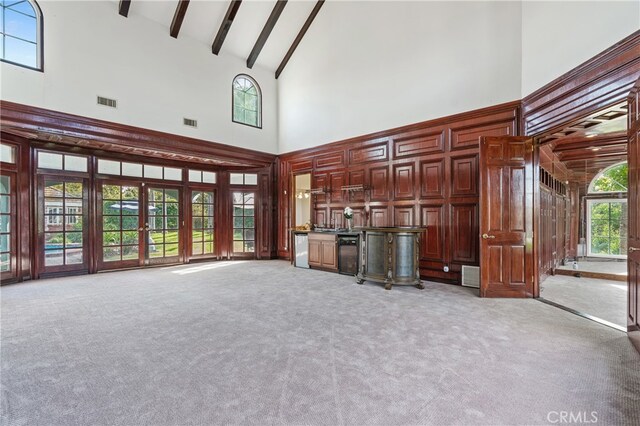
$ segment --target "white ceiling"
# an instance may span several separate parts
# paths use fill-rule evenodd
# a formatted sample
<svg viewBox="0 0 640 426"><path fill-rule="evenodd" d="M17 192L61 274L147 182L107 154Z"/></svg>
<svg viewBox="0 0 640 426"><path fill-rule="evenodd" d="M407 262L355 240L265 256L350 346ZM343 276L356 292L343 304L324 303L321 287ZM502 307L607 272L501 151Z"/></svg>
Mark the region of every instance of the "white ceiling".
<svg viewBox="0 0 640 426"><path fill-rule="evenodd" d="M289 0L257 60L255 65L275 72L315 5L316 0ZM241 58L246 61L276 2L275 0L243 0L219 54L230 54ZM189 37L206 46L211 55L211 45L216 35L230 3L230 0L191 0L189 5L178 38ZM129 15L139 15L167 27L166 37L169 37L169 29L179 0L131 0Z"/></svg>

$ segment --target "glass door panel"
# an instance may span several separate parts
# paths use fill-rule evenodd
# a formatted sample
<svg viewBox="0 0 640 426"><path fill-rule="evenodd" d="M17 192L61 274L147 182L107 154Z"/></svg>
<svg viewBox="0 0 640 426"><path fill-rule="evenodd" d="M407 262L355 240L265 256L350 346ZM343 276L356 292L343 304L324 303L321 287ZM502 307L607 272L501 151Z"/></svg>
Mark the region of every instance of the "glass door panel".
<svg viewBox="0 0 640 426"><path fill-rule="evenodd" d="M191 244L191 257L206 256L210 256L215 254L214 222L214 191L207 191L193 190L191 193L191 207L192 211L191 230L192 243Z"/></svg>
<svg viewBox="0 0 640 426"><path fill-rule="evenodd" d="M255 193L248 191L235 191L232 193L233 225L233 240L232 251L234 255L254 254L255 250Z"/></svg>
<svg viewBox="0 0 640 426"><path fill-rule="evenodd" d="M181 253L182 242L181 241L180 223L181 218L180 209L180 193L178 189L156 188L148 188L147 195L147 220L145 224L145 229L147 233L147 237L146 256L148 264L169 263L179 262L182 258Z"/></svg>
<svg viewBox="0 0 640 426"><path fill-rule="evenodd" d="M41 253L42 257L40 272L44 273L64 271L82 270L87 268L86 248L87 244L85 220L86 216L86 186L84 180L61 177L42 177L41 186L40 224L42 231L40 235L43 241Z"/></svg>
<svg viewBox="0 0 640 426"><path fill-rule="evenodd" d="M140 186L136 184L103 182L99 194L99 215L98 213L100 247L98 253L100 260L99 264L101 269L110 269L140 266L140 233L142 232L140 212Z"/></svg>
<svg viewBox="0 0 640 426"><path fill-rule="evenodd" d="M16 260L15 227L16 214L15 205L15 192L14 188L15 182L14 175L0 175L0 273L3 280L16 277L16 269L15 258Z"/></svg>

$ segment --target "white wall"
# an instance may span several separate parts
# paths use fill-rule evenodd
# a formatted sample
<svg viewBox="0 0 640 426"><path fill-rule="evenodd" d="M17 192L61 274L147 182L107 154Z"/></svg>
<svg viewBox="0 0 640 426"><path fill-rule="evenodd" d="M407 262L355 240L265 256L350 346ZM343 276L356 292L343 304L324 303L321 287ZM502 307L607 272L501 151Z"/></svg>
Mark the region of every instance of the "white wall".
<svg viewBox="0 0 640 426"><path fill-rule="evenodd" d="M195 40L180 36L177 40L170 37L168 28L130 13L128 18L121 17L117 11L118 3L107 1L41 1L39 2L44 16L45 45L44 74L1 62L1 99L90 117L273 153L277 152L277 84L272 72L256 68L248 71L242 59L229 56L214 56L209 47ZM259 82L263 95L263 129L258 129L231 122L231 82L238 73L248 73ZM118 99L118 109L114 110L96 105L96 95ZM183 117L198 119L198 130L183 126Z"/></svg>
<svg viewBox="0 0 640 426"><path fill-rule="evenodd" d="M522 7L522 97L526 96L606 49L610 47L627 36L640 29L640 1L636 0L625 1L615 0L601 1L524 1Z"/></svg>
<svg viewBox="0 0 640 426"><path fill-rule="evenodd" d="M521 84L521 11L519 2L326 2L279 80L279 149L282 153L408 124L519 99Z"/></svg>

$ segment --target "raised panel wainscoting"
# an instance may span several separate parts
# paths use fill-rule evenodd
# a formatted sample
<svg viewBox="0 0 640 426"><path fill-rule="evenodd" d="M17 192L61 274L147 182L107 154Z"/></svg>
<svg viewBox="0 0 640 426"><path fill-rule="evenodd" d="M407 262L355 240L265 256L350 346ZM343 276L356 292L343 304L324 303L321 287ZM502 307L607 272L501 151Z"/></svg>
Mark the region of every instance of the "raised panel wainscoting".
<svg viewBox="0 0 640 426"><path fill-rule="evenodd" d="M320 188L325 191L312 197L312 218L315 224L322 226L344 226L342 211L347 205L354 209L354 226L425 226L420 249L420 270L422 278L459 283L462 265L479 265L479 170L478 165L479 137L484 136L517 136L520 119L519 101L492 107L416 124L282 155L278 179L278 212L290 203L291 173L312 173L312 188ZM289 260L291 254L286 235L291 224L289 214L278 216L278 255ZM364 185L365 191L346 192L340 189L346 185Z"/></svg>

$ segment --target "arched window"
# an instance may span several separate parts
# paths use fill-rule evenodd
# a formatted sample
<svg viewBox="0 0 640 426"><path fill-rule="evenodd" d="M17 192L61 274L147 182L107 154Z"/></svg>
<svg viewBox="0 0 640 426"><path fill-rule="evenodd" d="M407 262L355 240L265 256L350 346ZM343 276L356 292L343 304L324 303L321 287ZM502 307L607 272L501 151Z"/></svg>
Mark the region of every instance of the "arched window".
<svg viewBox="0 0 640 426"><path fill-rule="evenodd" d="M588 193L598 193L627 192L628 184L628 166L627 162L621 162L608 167L596 175L589 185Z"/></svg>
<svg viewBox="0 0 640 426"><path fill-rule="evenodd" d="M232 101L233 113L233 121L239 123L261 128L261 92L259 87L255 80L248 75L240 74L233 79L233 97Z"/></svg>
<svg viewBox="0 0 640 426"><path fill-rule="evenodd" d="M35 69L42 70L42 13L37 3L33 0L2 0L0 4L2 24L0 31L2 37L1 60L7 62Z"/></svg>
<svg viewBox="0 0 640 426"><path fill-rule="evenodd" d="M618 258L625 258L627 251L627 227L628 223L627 214L628 205L626 195L628 184L628 162L621 162L608 167L596 175L589 185L588 194L586 202L587 216L587 233L588 255Z"/></svg>

